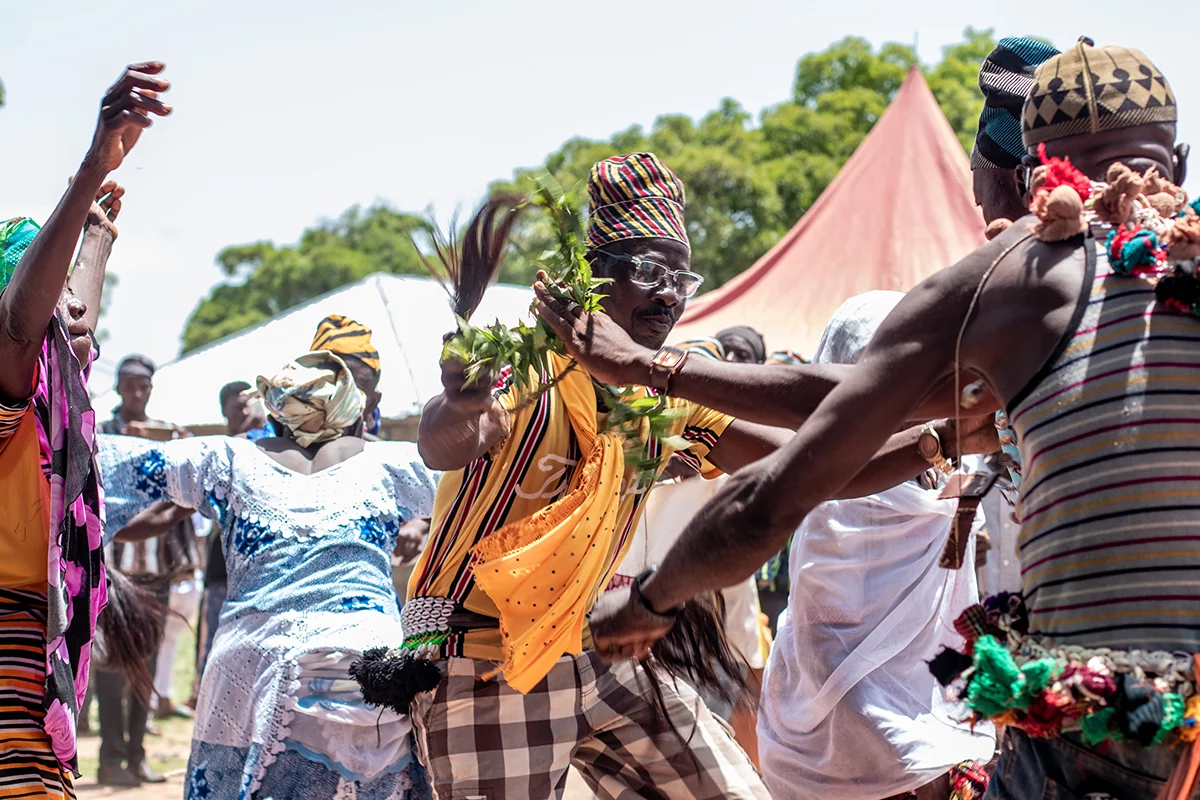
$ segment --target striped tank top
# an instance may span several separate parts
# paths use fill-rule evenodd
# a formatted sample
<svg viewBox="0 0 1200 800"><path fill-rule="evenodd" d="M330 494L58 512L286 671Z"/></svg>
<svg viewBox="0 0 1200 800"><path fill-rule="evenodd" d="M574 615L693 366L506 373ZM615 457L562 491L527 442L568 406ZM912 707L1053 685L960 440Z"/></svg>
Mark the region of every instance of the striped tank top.
<svg viewBox="0 0 1200 800"><path fill-rule="evenodd" d="M1041 370L1009 405L1010 418L1020 444L1023 472L1019 513L1022 525L1018 548L1032 630L1065 645L1200 652L1200 322L1157 305L1153 286L1145 280L1114 274L1102 247L1090 236L1086 242L1087 268L1076 312L1059 345Z"/></svg>

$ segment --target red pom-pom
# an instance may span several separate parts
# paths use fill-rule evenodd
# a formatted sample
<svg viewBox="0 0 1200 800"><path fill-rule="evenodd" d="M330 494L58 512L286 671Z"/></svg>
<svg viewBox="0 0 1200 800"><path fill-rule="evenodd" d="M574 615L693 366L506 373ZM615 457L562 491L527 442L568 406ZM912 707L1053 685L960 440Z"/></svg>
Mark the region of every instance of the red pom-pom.
<svg viewBox="0 0 1200 800"><path fill-rule="evenodd" d="M1071 164L1069 157L1063 158L1047 158L1046 153L1045 142L1038 145L1038 153L1041 164L1048 167L1045 176L1045 180L1041 187L1049 191L1061 185L1069 186L1077 192L1082 200L1087 201L1091 195L1091 180Z"/></svg>

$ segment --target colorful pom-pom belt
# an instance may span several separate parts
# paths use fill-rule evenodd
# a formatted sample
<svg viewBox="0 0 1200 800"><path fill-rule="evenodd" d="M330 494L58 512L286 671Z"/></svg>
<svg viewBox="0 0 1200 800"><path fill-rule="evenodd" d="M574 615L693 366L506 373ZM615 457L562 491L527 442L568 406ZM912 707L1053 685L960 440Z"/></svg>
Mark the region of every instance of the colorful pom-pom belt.
<svg viewBox="0 0 1200 800"><path fill-rule="evenodd" d="M966 610L954 624L967 643L962 652L945 648L930 664L931 671L948 691L951 699L965 703L974 721L989 720L998 725L1011 725L1034 737L1048 737L1067 732L1078 732L1087 744L1095 745L1106 740L1133 742L1146 746L1195 741L1200 734L1200 696L1194 687L1200 655L1188 656L1164 652L1059 646L1028 632L1028 617L1022 597L1004 592Z"/></svg>

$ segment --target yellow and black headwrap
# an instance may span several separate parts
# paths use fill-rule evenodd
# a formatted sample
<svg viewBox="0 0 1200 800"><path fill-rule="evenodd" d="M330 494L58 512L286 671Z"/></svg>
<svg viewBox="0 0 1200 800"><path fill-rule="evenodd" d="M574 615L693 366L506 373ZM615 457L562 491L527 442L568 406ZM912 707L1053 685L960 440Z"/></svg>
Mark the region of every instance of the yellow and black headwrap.
<svg viewBox="0 0 1200 800"><path fill-rule="evenodd" d="M1024 104L1022 124L1023 143L1029 151L1041 143L1075 135L1163 122L1175 122L1178 117L1175 98L1166 78L1140 50L1114 46L1095 48L1089 40L1081 39L1075 47L1042 63L1036 70L1032 90Z"/></svg>
<svg viewBox="0 0 1200 800"><path fill-rule="evenodd" d="M677 241L690 248L684 221L685 191L681 180L652 153L633 153L623 156L609 158L594 165L588 180L589 208L587 243L592 249L621 240L643 238L663 238Z"/></svg>
<svg viewBox="0 0 1200 800"><path fill-rule="evenodd" d="M311 351L328 351L344 359L348 357L359 360L376 373L380 373L381 367L379 353L372 343L372 330L350 318L337 315L329 315L319 324L310 348Z"/></svg>

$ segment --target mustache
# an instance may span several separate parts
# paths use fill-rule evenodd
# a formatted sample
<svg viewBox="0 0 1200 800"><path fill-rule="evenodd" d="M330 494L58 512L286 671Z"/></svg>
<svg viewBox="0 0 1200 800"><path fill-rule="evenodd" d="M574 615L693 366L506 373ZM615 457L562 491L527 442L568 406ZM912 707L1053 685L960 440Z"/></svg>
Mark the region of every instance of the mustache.
<svg viewBox="0 0 1200 800"><path fill-rule="evenodd" d="M665 307L660 308L653 308L641 310L635 313L635 317L639 319L644 319L651 318L658 319L660 318L672 323L676 321L675 313L673 309Z"/></svg>

